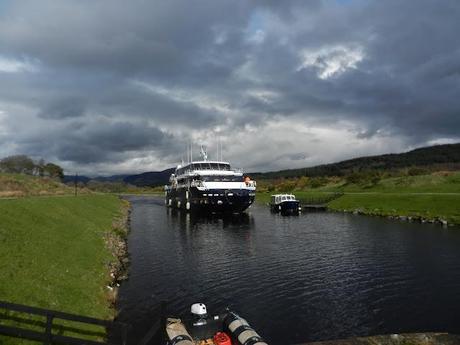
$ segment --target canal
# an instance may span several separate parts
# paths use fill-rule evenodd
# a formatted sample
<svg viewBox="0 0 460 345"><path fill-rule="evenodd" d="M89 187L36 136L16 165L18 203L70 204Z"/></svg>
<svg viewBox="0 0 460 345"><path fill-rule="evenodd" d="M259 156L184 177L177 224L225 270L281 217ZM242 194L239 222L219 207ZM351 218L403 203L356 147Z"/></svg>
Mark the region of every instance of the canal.
<svg viewBox="0 0 460 345"><path fill-rule="evenodd" d="M121 285L118 304L120 319L133 323L132 336L140 338L155 320L160 302L168 300L168 312L173 315L187 315L193 302L205 302L210 313L217 313L228 307L240 314L272 345L281 345L354 336L422 331L447 331L460 334L460 228L443 228L438 225L406 223L379 218L336 213L308 213L294 218L271 214L265 205L255 205L243 216L228 218L199 218L165 209L162 198L150 197L130 197L132 205L131 231L128 242L131 259L130 278Z"/></svg>

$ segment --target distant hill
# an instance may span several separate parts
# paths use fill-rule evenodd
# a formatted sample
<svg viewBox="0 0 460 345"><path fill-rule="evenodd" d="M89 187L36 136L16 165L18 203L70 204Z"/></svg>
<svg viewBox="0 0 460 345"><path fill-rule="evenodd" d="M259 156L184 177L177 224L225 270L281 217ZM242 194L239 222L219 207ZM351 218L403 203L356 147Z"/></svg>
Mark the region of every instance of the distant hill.
<svg viewBox="0 0 460 345"><path fill-rule="evenodd" d="M444 166L455 165L460 169L460 143L419 148L405 153L380 155L363 157L342 161L337 163L327 164L311 167L297 169L293 169L262 173L255 172L248 174L255 179L270 179L282 177L317 176L341 176L354 171L374 169L388 170L393 169L399 169L407 167L413 167ZM84 176L78 176L78 181L86 184L92 180L103 182L121 182L140 187L154 187L163 185L168 183L170 175L174 172L175 168L171 168L163 171L155 172L148 172L132 175L116 175L105 177L99 177L91 178ZM75 177L67 174L64 178L65 183L73 183Z"/></svg>
<svg viewBox="0 0 460 345"><path fill-rule="evenodd" d="M104 176L99 176L92 179L100 182L123 182L125 178L126 178L132 175L125 174L123 175L114 175L106 177Z"/></svg>
<svg viewBox="0 0 460 345"><path fill-rule="evenodd" d="M139 187L154 187L163 185L168 183L170 175L174 172L175 168L171 168L166 170L158 172L147 172L139 174L129 175L123 175L101 176L96 177L92 178L85 176L81 175L77 176L78 183L86 184L91 181L103 182L124 183ZM64 175L63 182L67 184L71 184L75 182L75 175Z"/></svg>
<svg viewBox="0 0 460 345"><path fill-rule="evenodd" d="M171 168L166 170L158 172L147 172L140 174L127 176L122 180L126 183L140 187L149 186L158 186L163 185L168 183L170 175L174 172L175 168Z"/></svg>
<svg viewBox="0 0 460 345"><path fill-rule="evenodd" d="M75 178L76 179L78 183L82 183L86 184L87 183L92 179L86 176L64 175L62 182L66 184L73 183L75 182Z"/></svg>
<svg viewBox="0 0 460 345"><path fill-rule="evenodd" d="M446 167L453 166L460 169L460 143L455 144L448 144L419 148L405 153L380 155L363 157L342 161L337 163L327 164L312 167L296 169L283 170L275 172L259 173L252 173L250 176L256 179L270 179L282 177L292 177L307 176L311 177L318 176L340 176L355 171L374 169L385 170L398 169L417 166L417 167L444 166Z"/></svg>

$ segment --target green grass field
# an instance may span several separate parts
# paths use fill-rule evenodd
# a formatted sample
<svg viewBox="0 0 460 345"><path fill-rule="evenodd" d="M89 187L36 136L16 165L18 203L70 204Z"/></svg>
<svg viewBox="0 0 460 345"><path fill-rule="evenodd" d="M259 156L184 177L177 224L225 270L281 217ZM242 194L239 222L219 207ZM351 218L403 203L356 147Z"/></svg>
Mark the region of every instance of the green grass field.
<svg viewBox="0 0 460 345"><path fill-rule="evenodd" d="M460 224L460 195L445 194L406 194L402 193L398 194L383 193L367 194L346 194L339 198L329 203L328 207L333 210L357 211L368 214L387 216L402 216L421 217L428 220L441 219L445 220L451 224Z"/></svg>
<svg viewBox="0 0 460 345"><path fill-rule="evenodd" d="M40 307L106 319L113 317L113 312L109 307L105 287L109 279L107 264L113 259L104 242L104 233L112 230L112 221L120 214L121 202L115 195L89 195L87 196L36 197L5 200L0 200L0 300ZM0 344L15 344L20 343L17 339L0 338ZM0 323L2 314L0 310Z"/></svg>
<svg viewBox="0 0 460 345"><path fill-rule="evenodd" d="M304 188L300 190L294 188L292 192L303 202L319 200L338 192L345 193L341 197L328 203L328 207L333 210L348 211L358 210L362 213L386 216L407 216L420 217L431 220L438 219L445 219L451 224L460 224L460 172L454 173L435 173L428 175L394 177L381 179L378 183L371 185L348 184L343 180L334 181L318 188ZM257 193L257 202L268 203L271 195L279 192L264 193Z"/></svg>

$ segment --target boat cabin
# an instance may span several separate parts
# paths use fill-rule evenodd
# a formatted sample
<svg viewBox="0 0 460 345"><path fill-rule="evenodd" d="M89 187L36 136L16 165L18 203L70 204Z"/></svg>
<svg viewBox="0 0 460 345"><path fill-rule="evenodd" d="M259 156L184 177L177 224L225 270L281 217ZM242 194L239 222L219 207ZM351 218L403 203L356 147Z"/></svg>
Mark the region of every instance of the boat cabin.
<svg viewBox="0 0 460 345"><path fill-rule="evenodd" d="M271 196L271 204L276 205L283 203L281 202L292 201L296 201L296 199L295 195L289 194L277 194Z"/></svg>

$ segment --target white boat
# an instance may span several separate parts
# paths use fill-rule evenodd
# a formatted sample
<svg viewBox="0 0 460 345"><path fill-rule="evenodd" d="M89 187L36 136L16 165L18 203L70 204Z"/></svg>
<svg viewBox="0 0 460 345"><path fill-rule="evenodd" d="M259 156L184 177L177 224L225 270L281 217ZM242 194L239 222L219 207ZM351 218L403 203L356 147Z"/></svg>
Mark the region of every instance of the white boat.
<svg viewBox="0 0 460 345"><path fill-rule="evenodd" d="M270 204L270 208L272 212L278 212L284 214L299 214L301 208L300 201L296 199L295 195L291 194L276 194L271 196Z"/></svg>
<svg viewBox="0 0 460 345"><path fill-rule="evenodd" d="M256 181L252 181L249 176L245 175L241 169L235 169L231 167L230 163L220 160L208 160L205 148L201 146L201 160L195 161L192 160L186 164L178 165L175 171L170 178L170 185L165 186L165 202L166 206L191 211L201 211L213 213L217 212L234 213L239 213L244 211L254 202L256 190Z"/></svg>

